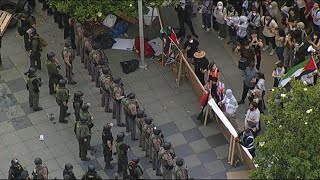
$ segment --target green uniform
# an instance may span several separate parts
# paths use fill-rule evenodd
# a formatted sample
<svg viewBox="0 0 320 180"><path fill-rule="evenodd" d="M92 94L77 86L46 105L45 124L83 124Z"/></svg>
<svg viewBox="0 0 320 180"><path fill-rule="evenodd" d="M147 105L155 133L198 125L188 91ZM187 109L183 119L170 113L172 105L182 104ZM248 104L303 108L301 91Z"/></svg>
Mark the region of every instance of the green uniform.
<svg viewBox="0 0 320 180"><path fill-rule="evenodd" d="M73 65L72 63L75 58L75 54L73 49L65 47L64 47L62 52L63 58L65 62L66 72L66 76L69 84L73 83L74 81L72 79L73 69ZM67 64L66 61L70 63L70 65Z"/></svg>
<svg viewBox="0 0 320 180"><path fill-rule="evenodd" d="M149 124L151 125L145 124L142 130L143 139L142 142L142 150L145 150L146 152L146 157L150 157L151 159L152 152L152 148L151 144L152 146L151 138L150 138L153 132L154 124Z"/></svg>
<svg viewBox="0 0 320 180"><path fill-rule="evenodd" d="M83 100L81 99L76 99L74 98L73 104L74 112L76 120L77 121L81 120L80 119L80 113L81 107L83 103Z"/></svg>
<svg viewBox="0 0 320 180"><path fill-rule="evenodd" d="M176 156L174 150L172 148L168 150L165 150L162 146L159 151L159 159L160 159L163 171L163 179L172 179L174 164L174 159Z"/></svg>
<svg viewBox="0 0 320 180"><path fill-rule="evenodd" d="M187 180L188 178L188 170L185 168L187 167L181 166L182 167L176 166L175 167L173 174L176 180Z"/></svg>
<svg viewBox="0 0 320 180"><path fill-rule="evenodd" d="M113 100L113 113L112 117L117 120L117 124L122 124L121 117L121 108L122 104L121 103L121 99L120 97L124 95L124 90L122 84L117 84L113 82L112 82L110 86L111 95Z"/></svg>
<svg viewBox="0 0 320 180"><path fill-rule="evenodd" d="M49 90L50 94L53 94L55 92L54 85L56 85L60 82L59 81L62 77L59 73L58 68L56 64L51 61L53 60L46 60L46 65L48 73L49 79Z"/></svg>
<svg viewBox="0 0 320 180"><path fill-rule="evenodd" d="M92 129L94 125L92 121L93 119L92 115L87 111L83 111L80 113L80 117L85 117L88 121L87 120L87 125L89 129L90 134L88 138L88 145L90 149L91 147L91 143L90 145L91 141L91 129Z"/></svg>
<svg viewBox="0 0 320 180"><path fill-rule="evenodd" d="M152 140L152 164L153 170L156 170L156 174L159 175L161 174L160 167L159 153L160 149L163 145L164 141L163 137L160 136L162 135L158 135L152 134L151 138Z"/></svg>
<svg viewBox="0 0 320 180"><path fill-rule="evenodd" d="M69 90L64 87L61 87L57 90L56 95L56 101L60 107L59 123L60 122L66 121L65 120L65 116L66 118L68 106L67 105L69 98ZM66 106L62 103L65 102L66 104Z"/></svg>
<svg viewBox="0 0 320 180"><path fill-rule="evenodd" d="M41 58L40 60L41 55L40 51L41 51L40 43L40 39L39 35L35 34L37 35L34 35L34 36L30 38L31 51L30 58L30 67L33 67L38 69L41 70Z"/></svg>
<svg viewBox="0 0 320 180"><path fill-rule="evenodd" d="M91 135L90 132L89 128L86 123L84 124L82 124L79 120L76 124L75 131L76 131L76 135L79 145L79 156L81 159L85 159L87 154L88 147L88 137Z"/></svg>
<svg viewBox="0 0 320 180"><path fill-rule="evenodd" d="M105 107L105 112L112 112L112 110L110 108L110 102L111 98L110 89L111 79L111 75L100 74L100 90L102 94L101 97L101 106L104 107Z"/></svg>
<svg viewBox="0 0 320 180"><path fill-rule="evenodd" d="M117 142L116 148L118 156L118 172L123 172L123 177L127 177L128 173L127 174L128 158L127 154L128 148L128 147L126 143L127 142L122 141L121 142Z"/></svg>
<svg viewBox="0 0 320 180"><path fill-rule="evenodd" d="M32 106L34 110L38 110L39 108L39 88L41 85L41 80L37 77L35 75L30 77L29 78L27 82L27 89L29 92L29 104L31 108Z"/></svg>
<svg viewBox="0 0 320 180"><path fill-rule="evenodd" d="M128 99L125 103L124 110L126 117L126 128L128 128L131 133L131 138L132 140L136 140L136 114L139 108L138 103L135 99Z"/></svg>

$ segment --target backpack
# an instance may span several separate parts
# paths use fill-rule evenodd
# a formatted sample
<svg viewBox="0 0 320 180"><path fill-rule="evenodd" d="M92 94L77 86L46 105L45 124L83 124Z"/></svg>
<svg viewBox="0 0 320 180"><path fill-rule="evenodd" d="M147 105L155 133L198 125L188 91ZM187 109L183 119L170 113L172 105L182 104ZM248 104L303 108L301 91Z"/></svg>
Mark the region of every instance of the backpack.
<svg viewBox="0 0 320 180"><path fill-rule="evenodd" d="M121 86L120 85L116 85L113 89L113 95L116 100L119 100L120 98L123 94L123 90Z"/></svg>
<svg viewBox="0 0 320 180"><path fill-rule="evenodd" d="M117 19L117 16L113 15L114 14L111 14L107 15L107 16L103 22L103 26L104 25L109 28L113 28Z"/></svg>
<svg viewBox="0 0 320 180"><path fill-rule="evenodd" d="M114 38L116 38L123 34L125 34L128 30L128 23L125 21L123 20L119 22L111 29L111 36Z"/></svg>
<svg viewBox="0 0 320 180"><path fill-rule="evenodd" d="M128 108L128 112L129 110L130 115L135 116L137 115L137 106L136 102L132 101L129 101Z"/></svg>
<svg viewBox="0 0 320 180"><path fill-rule="evenodd" d="M110 76L106 76L104 74L101 78L100 83L101 88L103 88L105 90L109 90L111 81L111 77Z"/></svg>
<svg viewBox="0 0 320 180"><path fill-rule="evenodd" d="M152 124L148 126L146 130L146 136L145 134L146 139L150 139L149 138L153 132L154 125Z"/></svg>
<svg viewBox="0 0 320 180"><path fill-rule="evenodd" d="M167 151L166 150L162 156L162 158L163 162L162 162L164 166L166 166L173 167L174 163L174 162L173 158L174 159L171 153L172 152Z"/></svg>
<svg viewBox="0 0 320 180"><path fill-rule="evenodd" d="M154 51L153 49L146 39L144 39L144 54L146 58L149 58L153 56L155 52ZM134 47L136 50L136 51L139 55L140 57L140 38L139 36L135 38L134 43Z"/></svg>
<svg viewBox="0 0 320 180"><path fill-rule="evenodd" d="M139 61L135 59L132 59L132 60L121 62L120 63L121 66L124 73L128 74L135 71L135 70L139 68Z"/></svg>

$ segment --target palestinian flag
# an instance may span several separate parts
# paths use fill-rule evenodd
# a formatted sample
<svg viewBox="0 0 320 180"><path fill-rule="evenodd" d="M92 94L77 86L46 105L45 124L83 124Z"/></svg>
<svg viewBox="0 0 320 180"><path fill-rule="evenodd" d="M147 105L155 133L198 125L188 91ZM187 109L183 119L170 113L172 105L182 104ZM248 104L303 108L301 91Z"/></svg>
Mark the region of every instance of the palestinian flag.
<svg viewBox="0 0 320 180"><path fill-rule="evenodd" d="M301 76L312 72L318 69L317 68L315 61L313 57L310 57L310 58L299 64L293 67L286 73L284 77L282 77L279 83L279 87L284 87L292 78L296 78Z"/></svg>
<svg viewBox="0 0 320 180"><path fill-rule="evenodd" d="M173 55L173 47L175 47L175 43L177 46L179 43L178 38L177 40L177 36L176 34L172 28L169 28L170 30L167 35L168 35L170 41L168 42L170 42L169 47L166 53L166 57L167 59Z"/></svg>

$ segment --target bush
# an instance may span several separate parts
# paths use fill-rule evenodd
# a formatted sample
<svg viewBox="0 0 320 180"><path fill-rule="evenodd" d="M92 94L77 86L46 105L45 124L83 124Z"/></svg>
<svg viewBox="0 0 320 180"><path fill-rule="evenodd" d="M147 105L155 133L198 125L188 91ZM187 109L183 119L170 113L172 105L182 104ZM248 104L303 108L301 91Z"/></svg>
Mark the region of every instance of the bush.
<svg viewBox="0 0 320 180"><path fill-rule="evenodd" d="M268 94L268 107L269 115L261 117L266 125L266 133L256 138L255 142L258 154L254 162L257 166L256 170L250 173L250 178L255 179L320 179L320 153L319 155L320 144L318 139L320 136L320 108L320 86L307 87L300 81L291 82L292 88L289 92L284 89L276 89Z"/></svg>

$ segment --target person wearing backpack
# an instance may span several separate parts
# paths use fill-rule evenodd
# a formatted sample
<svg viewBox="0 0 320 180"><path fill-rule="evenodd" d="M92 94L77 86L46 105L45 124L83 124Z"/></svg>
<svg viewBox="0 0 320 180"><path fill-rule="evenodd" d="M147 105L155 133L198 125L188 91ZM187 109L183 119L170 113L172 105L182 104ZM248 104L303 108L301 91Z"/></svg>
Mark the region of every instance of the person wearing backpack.
<svg viewBox="0 0 320 180"><path fill-rule="evenodd" d="M140 163L139 164L140 158L136 156L129 162L128 168L130 175L132 179L144 179L143 174L143 169ZM125 178L124 176L123 178Z"/></svg>
<svg viewBox="0 0 320 180"><path fill-rule="evenodd" d="M174 173L173 173L176 180L187 180L188 178L188 171L184 165L183 167L184 163L184 160L181 158L177 158L176 163L176 165L174 169Z"/></svg>
<svg viewBox="0 0 320 180"><path fill-rule="evenodd" d="M127 98L127 102L128 101L124 109L125 110L125 114L127 114L126 119L126 127L128 127L130 129L131 133L131 139L134 141L139 140L136 137L136 120L137 112L139 108L139 106L137 100L135 99L135 95L134 93L130 93Z"/></svg>
<svg viewBox="0 0 320 180"><path fill-rule="evenodd" d="M89 128L87 124L88 119L86 117L82 116L80 117L80 121L76 122L75 129L76 138L77 138L79 145L79 157L80 157L82 161L89 161L90 159L91 158L87 158L88 144L88 139L91 134Z"/></svg>
<svg viewBox="0 0 320 180"><path fill-rule="evenodd" d="M40 50L41 52L40 39L40 38L38 34L37 33L36 29L32 27L33 28L28 29L27 32L29 36L30 50L31 51L30 58L30 67L33 67L39 69L37 70L41 70L41 58L40 60L41 55Z"/></svg>
<svg viewBox="0 0 320 180"><path fill-rule="evenodd" d="M144 120L146 116L145 112L142 110L138 110L137 115L136 122L137 120L137 125L139 132L139 147L142 147L142 129L144 125Z"/></svg>
<svg viewBox="0 0 320 180"><path fill-rule="evenodd" d="M175 153L170 142L165 142L163 146L163 147L160 148L159 154L159 158L161 162L163 170L163 179L172 179L174 164L174 160L176 157Z"/></svg>
<svg viewBox="0 0 320 180"><path fill-rule="evenodd" d="M74 27L75 37L76 52L76 56L79 56L80 54L80 46L82 41L83 35L83 27L81 23L77 22L76 22Z"/></svg>
<svg viewBox="0 0 320 180"><path fill-rule="evenodd" d="M96 71L94 79L95 81L95 86L99 88L100 87L100 83L99 79L102 73L102 70L103 68L108 66L107 63L108 62L103 59L99 59L96 67Z"/></svg>
<svg viewBox="0 0 320 180"><path fill-rule="evenodd" d="M124 90L123 85L121 82L121 78L119 77L114 77L110 87L111 87L111 95L113 99L113 113L112 118L117 120L117 126L121 127L125 127L126 126L121 120L121 108L122 104L121 103L121 99L124 98Z"/></svg>
<svg viewBox="0 0 320 180"><path fill-rule="evenodd" d="M35 157L34 163L36 166L37 167L33 170L32 174L34 178L35 179L39 179L48 180L48 170L47 166L46 166L42 163L42 159L38 157L36 159Z"/></svg>
<svg viewBox="0 0 320 180"><path fill-rule="evenodd" d="M150 161L151 160L152 152L152 146L151 135L152 137L154 127L155 127L153 123L154 122L152 118L148 117L146 117L145 120L146 120L145 123L144 131L145 135L145 149L146 153L145 157L149 157Z"/></svg>
<svg viewBox="0 0 320 180"><path fill-rule="evenodd" d="M144 120L144 125L142 127L142 138L141 136L142 142L142 151L146 151L147 147L147 141L149 137L149 135L147 138L147 130L148 130L151 125L152 127L153 119L150 117L145 117Z"/></svg>
<svg viewBox="0 0 320 180"><path fill-rule="evenodd" d="M88 149L92 151L95 151L95 148L91 146L91 130L94 126L93 122L91 121L93 121L93 117L89 111L89 105L91 104L87 103L85 103L81 106L81 110L80 117L88 118L87 119L87 127L88 125L90 136L89 134L87 141L88 139L87 145L88 143Z"/></svg>
<svg viewBox="0 0 320 180"><path fill-rule="evenodd" d="M151 138L152 140L152 164L153 170L156 170L156 176L162 176L161 170L160 169L159 152L160 149L163 145L164 141L164 137L162 133L161 129L157 129L156 126L153 131L153 134Z"/></svg>
<svg viewBox="0 0 320 180"><path fill-rule="evenodd" d="M80 54L81 58L81 62L85 63L84 64L84 68L89 70L88 64L89 60L88 61L89 55L89 54L92 50L92 38L91 34L87 31L84 31L83 37L81 45Z"/></svg>
<svg viewBox="0 0 320 180"><path fill-rule="evenodd" d="M112 82L112 73L109 67L108 66L104 66L103 68L102 66L102 72L100 75L100 91L102 95L101 96L101 107L105 107L105 112L110 113L112 113L112 111L110 107L111 94L110 93L110 85Z"/></svg>
<svg viewBox="0 0 320 180"><path fill-rule="evenodd" d="M124 140L125 135L123 134L125 133L121 132L117 134L116 144L116 148L118 156L118 173L122 172L123 176L123 179L127 178L128 172L127 174L128 161L128 157L127 153L130 148Z"/></svg>
<svg viewBox="0 0 320 180"><path fill-rule="evenodd" d="M79 121L80 119L80 111L83 104L83 98L82 100L83 94L81 91L77 91L74 93L73 104L74 112L76 121Z"/></svg>

